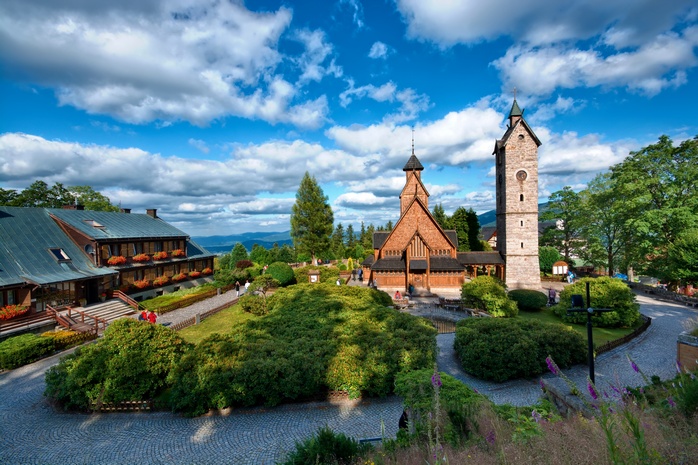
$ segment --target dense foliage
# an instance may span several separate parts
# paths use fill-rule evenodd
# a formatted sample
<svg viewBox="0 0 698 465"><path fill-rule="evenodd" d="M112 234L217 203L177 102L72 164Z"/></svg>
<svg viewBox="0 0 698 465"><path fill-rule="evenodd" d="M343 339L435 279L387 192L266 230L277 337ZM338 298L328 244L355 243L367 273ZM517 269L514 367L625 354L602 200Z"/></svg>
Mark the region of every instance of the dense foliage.
<svg viewBox="0 0 698 465"><path fill-rule="evenodd" d="M508 297L516 302L519 310L526 311L537 311L546 306L548 298L545 294L539 291L524 289L517 289L509 292Z"/></svg>
<svg viewBox="0 0 698 465"><path fill-rule="evenodd" d="M55 344L53 339L32 334L23 334L23 335L11 337L5 340L0 343L0 369L13 369L18 367L35 361L51 353L55 350Z"/></svg>
<svg viewBox="0 0 698 465"><path fill-rule="evenodd" d="M424 320L397 312L387 307L392 301L386 293L365 288L316 284L304 284L280 289L268 299L268 314L236 328L229 335L215 335L206 339L184 357L171 376L173 409L190 414L201 414L211 408L245 405L274 405L286 400L311 398L329 390L344 390L354 398L362 393L371 396L383 396L392 392L395 375L401 371L432 366L435 356L435 329Z"/></svg>
<svg viewBox="0 0 698 465"><path fill-rule="evenodd" d="M432 369L423 369L398 374L395 383L395 393L403 398L405 407L409 412L409 421L413 422L414 433L418 437L426 438L428 425L427 420L434 407L435 385L438 385L440 406L445 413L444 437L451 445L457 445L470 438L477 430L477 423L476 416L481 406L487 402L486 398L467 386L462 382L444 373L439 373L438 382Z"/></svg>
<svg viewBox="0 0 698 465"><path fill-rule="evenodd" d="M554 312L566 322L585 324L587 320L587 313L579 313L567 314L572 305L571 296L576 294L581 295L584 301L584 309L589 306L586 300L586 282L590 283L590 295L592 307L614 309L610 312L596 313L592 316L592 324L596 327L630 327L636 324L640 318L639 306L635 301L635 296L632 291L624 282L616 278L603 277L599 278L584 278L565 288L560 295L560 303L554 307Z"/></svg>
<svg viewBox="0 0 698 465"><path fill-rule="evenodd" d="M545 274L550 275L552 274L554 262L555 263L563 258L555 247L543 245L539 249L539 263L540 271Z"/></svg>
<svg viewBox="0 0 698 465"><path fill-rule="evenodd" d="M328 200L315 178L306 171L296 194L296 201L292 207L291 222L291 236L298 253L304 252L310 254L313 264L317 263L317 256L328 251L330 246L330 236L333 231L334 214Z"/></svg>
<svg viewBox="0 0 698 465"><path fill-rule="evenodd" d="M520 378L529 378L547 371L546 358L550 354L560 367L565 367L584 362L586 355L586 344L583 337L577 332L562 324L545 323L531 320L514 319L470 318L457 323L454 349L465 371L479 378L498 382Z"/></svg>
<svg viewBox="0 0 698 465"><path fill-rule="evenodd" d="M277 280L280 286L284 287L295 283L295 275L293 270L287 263L281 262L276 262L269 265L266 270L265 274L271 275L273 278Z"/></svg>
<svg viewBox="0 0 698 465"><path fill-rule="evenodd" d="M162 326L128 319L121 319L112 323L98 342L80 348L73 353L61 359L59 364L49 369L46 375L46 395L62 404L67 409L89 410L92 404L153 399L167 387L166 377L179 361L182 355L189 347L176 333Z"/></svg>
<svg viewBox="0 0 698 465"><path fill-rule="evenodd" d="M0 205L19 207L30 207L61 208L66 205L81 204L86 210L119 212L119 207L111 204L110 199L88 186L74 186L66 187L59 182L50 187L43 181L38 180L19 192L11 189L0 189Z"/></svg>
<svg viewBox="0 0 698 465"><path fill-rule="evenodd" d="M485 311L494 317L514 317L518 315L518 308L515 301L511 300L507 294L505 285L498 278L487 276L479 276L471 281L467 282L462 285L461 294L463 304L467 307Z"/></svg>
<svg viewBox="0 0 698 465"><path fill-rule="evenodd" d="M308 265L307 266L294 269L295 278L297 283L309 283L308 272L312 269L320 272L319 278L321 283L335 283L339 275L339 268L335 267L319 266Z"/></svg>
<svg viewBox="0 0 698 465"><path fill-rule="evenodd" d="M329 427L325 426L319 430L316 434L302 442L296 444L295 450L290 453L286 461L282 462L283 465L344 464L348 465L354 463L355 458L360 456L372 447L368 444L362 444L352 438L348 437L342 433L334 433Z"/></svg>

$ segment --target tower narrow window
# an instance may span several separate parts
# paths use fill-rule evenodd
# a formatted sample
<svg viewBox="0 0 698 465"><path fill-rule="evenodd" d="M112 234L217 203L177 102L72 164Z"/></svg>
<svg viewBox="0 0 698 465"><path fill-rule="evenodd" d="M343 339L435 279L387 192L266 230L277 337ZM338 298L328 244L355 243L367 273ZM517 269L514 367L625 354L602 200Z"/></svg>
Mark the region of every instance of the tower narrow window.
<svg viewBox="0 0 698 465"><path fill-rule="evenodd" d="M520 243L522 250L524 247L524 243L522 242Z"/></svg>
<svg viewBox="0 0 698 465"><path fill-rule="evenodd" d="M524 194L520 194L520 201L523 202L524 200Z"/></svg>
<svg viewBox="0 0 698 465"><path fill-rule="evenodd" d="M523 220L522 219L520 222L520 226L522 226L523 228L524 224Z"/></svg>

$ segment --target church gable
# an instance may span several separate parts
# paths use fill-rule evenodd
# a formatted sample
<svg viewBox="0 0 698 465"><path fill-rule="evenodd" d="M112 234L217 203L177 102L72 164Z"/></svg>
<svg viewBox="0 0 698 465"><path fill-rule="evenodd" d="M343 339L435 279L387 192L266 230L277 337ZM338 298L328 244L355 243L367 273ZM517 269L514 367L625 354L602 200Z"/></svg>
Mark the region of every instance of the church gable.
<svg viewBox="0 0 698 465"><path fill-rule="evenodd" d="M409 205L394 228L392 232L383 245L382 250L387 251L405 251L415 235L419 235L421 239L430 250L455 250L455 246L451 243L446 235L433 218L431 214L419 198L415 198Z"/></svg>
<svg viewBox="0 0 698 465"><path fill-rule="evenodd" d="M401 215L403 214L414 198L419 198L424 205L428 207L428 199L429 195L419 176L417 176L416 172L412 172L408 174L405 186L401 192L400 197L401 211Z"/></svg>

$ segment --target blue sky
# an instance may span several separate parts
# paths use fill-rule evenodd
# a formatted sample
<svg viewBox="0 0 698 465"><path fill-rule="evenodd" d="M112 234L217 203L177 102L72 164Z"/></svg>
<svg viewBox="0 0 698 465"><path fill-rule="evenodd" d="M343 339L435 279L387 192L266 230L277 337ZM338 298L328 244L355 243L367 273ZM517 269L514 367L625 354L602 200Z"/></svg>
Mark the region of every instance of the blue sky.
<svg viewBox="0 0 698 465"><path fill-rule="evenodd" d="M0 187L21 189L37 179L67 185L90 185L134 212L156 207L161 217L194 236L289 230L289 215L300 179L307 170L319 181L335 212L335 222L378 225L399 218L398 196L404 184L403 167L410 154L413 127L416 154L424 166L423 179L431 195L430 206L441 203L448 214L460 206L483 212L494 208L492 147L505 130L514 87L525 117L543 143L539 151L540 200L567 185L580 190L595 175L666 133L677 142L698 135L695 111L698 101L698 5L690 0L485 1L361 0L308 1L146 0L2 0L0 14Z"/></svg>

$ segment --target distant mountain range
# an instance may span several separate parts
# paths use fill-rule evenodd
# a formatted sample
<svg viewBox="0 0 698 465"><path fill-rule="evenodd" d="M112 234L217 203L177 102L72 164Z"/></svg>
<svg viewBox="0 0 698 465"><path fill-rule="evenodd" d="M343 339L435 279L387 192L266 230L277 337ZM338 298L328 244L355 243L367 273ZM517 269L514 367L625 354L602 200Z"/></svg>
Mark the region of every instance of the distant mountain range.
<svg viewBox="0 0 698 465"><path fill-rule="evenodd" d="M293 245L289 230L282 232L249 232L236 235L220 236L193 237L193 240L211 252L217 253L221 252L230 252L237 242L242 243L249 252L255 243L268 249L272 248L275 242L281 247L285 244ZM477 216L481 227L490 227L496 225L496 210L491 210ZM547 208L548 202L539 204L539 214L543 213Z"/></svg>

